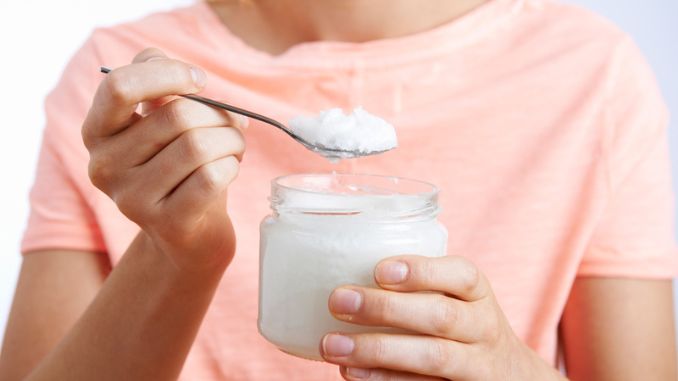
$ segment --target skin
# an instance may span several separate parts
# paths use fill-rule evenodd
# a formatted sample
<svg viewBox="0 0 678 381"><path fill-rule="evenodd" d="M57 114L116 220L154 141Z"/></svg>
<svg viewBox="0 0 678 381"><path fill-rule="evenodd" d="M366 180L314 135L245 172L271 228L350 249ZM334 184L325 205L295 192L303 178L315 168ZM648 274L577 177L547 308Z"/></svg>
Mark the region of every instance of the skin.
<svg viewBox="0 0 678 381"><path fill-rule="evenodd" d="M516 337L495 299L488 281L474 265L462 257L429 258L414 256L388 258L375 268L375 280L380 288L370 288L348 285L336 289L329 298L329 308L335 318L356 324L402 328L415 333L407 335L329 333L319 347L325 359L340 366L341 375L348 380L556 380L564 378ZM673 321L672 286L670 281L582 278L576 280L563 316L562 337L565 349L564 357L570 380L677 380ZM419 291L430 291L424 294L413 294Z"/></svg>
<svg viewBox="0 0 678 381"><path fill-rule="evenodd" d="M673 318L672 287L671 282L658 280L581 278L575 282L563 316L562 335L567 339L564 343L564 357L571 378L577 380L678 380L676 368L675 332Z"/></svg>
<svg viewBox="0 0 678 381"><path fill-rule="evenodd" d="M186 99L170 99L168 95L198 92L205 85L205 74L187 64L166 58L157 48L139 53L133 64L115 70L103 79L83 126L83 141L90 153L89 171L92 182L114 200L122 212L142 229L114 269L104 278L107 271L98 253L38 252L28 254L23 264L0 364L0 377L4 380L107 380L169 380L177 378L218 282L234 255L235 238L227 210L227 186L236 176L245 145L239 129L246 126L240 118ZM143 115L135 114L138 104L145 102Z"/></svg>
<svg viewBox="0 0 678 381"><path fill-rule="evenodd" d="M282 54L293 45L305 42L325 40L363 42L378 39L399 37L427 30L446 23L467 13L488 0L430 0L422 1L400 0L325 0L321 1L309 0L219 0L211 2L214 10L233 33L250 46L274 55Z"/></svg>
<svg viewBox="0 0 678 381"><path fill-rule="evenodd" d="M92 159L89 165L91 181L113 199L124 214L143 229L113 270L103 254L53 250L29 253L24 259L0 359L1 380L120 380L176 380L221 276L226 272L234 251L235 239L227 210L227 187L236 176L245 146L240 131L246 124L235 116L171 96L200 91L206 78L188 64L169 59L156 49L142 51L132 64L112 71L102 82L83 127L83 139ZM469 261L454 255L437 259L409 256L390 258L375 268L376 289L347 285L334 291L327 306L337 318L359 324L392 326L412 330L413 336L329 333L319 344L324 358L338 365L344 379L397 380L555 380L563 377L517 338L494 298L489 280ZM567 367L572 380L600 380L677 379L670 281L592 279L576 279L563 317L562 332ZM276 56L300 42L320 40L364 41L419 32L461 16L485 1L427 0L426 5L408 0L263 0L245 2L227 1L213 7L230 30L250 45ZM407 271L394 271L394 264L406 265ZM142 114L135 114L137 104L143 103ZM398 282L396 274L406 275Z"/></svg>
<svg viewBox="0 0 678 381"><path fill-rule="evenodd" d="M344 335L333 333L326 335L321 344L321 353L326 360L342 366L341 373L347 379L396 380L553 380L564 379L516 337L496 301L488 281L472 263L460 256L429 258L417 256L404 256L389 259L378 264L375 270L375 279L380 289L351 286L336 289L329 298L329 309L337 319L362 325L395 327L418 333L405 335L383 334L360 334Z"/></svg>

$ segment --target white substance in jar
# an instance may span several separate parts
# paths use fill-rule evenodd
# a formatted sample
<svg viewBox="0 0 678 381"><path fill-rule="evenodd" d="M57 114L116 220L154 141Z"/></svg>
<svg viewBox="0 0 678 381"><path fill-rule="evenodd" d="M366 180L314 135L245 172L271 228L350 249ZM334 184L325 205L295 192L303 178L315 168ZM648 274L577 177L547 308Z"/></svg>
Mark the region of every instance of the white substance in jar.
<svg viewBox="0 0 678 381"><path fill-rule="evenodd" d="M297 116L288 123L291 130L308 142L326 149L357 152L363 154L374 152L383 152L397 147L397 137L394 127L384 120L367 112L359 106L346 116L340 108L335 108L323 111L318 116Z"/></svg>
<svg viewBox="0 0 678 381"><path fill-rule="evenodd" d="M273 184L272 207L277 213L266 218L261 224L259 330L264 337L284 351L303 358L322 360L318 350L321 339L327 332L385 332L387 328L358 326L333 319L328 309L328 298L334 288L346 284L374 286L373 269L379 261L390 256L408 254L442 256L446 253L447 231L435 218L438 212L436 188L428 184L410 180L379 176L326 174L328 175L295 175L276 179Z"/></svg>

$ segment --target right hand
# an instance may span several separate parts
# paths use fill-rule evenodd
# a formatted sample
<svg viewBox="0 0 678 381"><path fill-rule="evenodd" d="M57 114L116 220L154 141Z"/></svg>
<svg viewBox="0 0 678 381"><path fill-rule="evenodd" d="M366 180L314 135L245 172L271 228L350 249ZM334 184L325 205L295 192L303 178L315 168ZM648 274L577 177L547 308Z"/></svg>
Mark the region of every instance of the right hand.
<svg viewBox="0 0 678 381"><path fill-rule="evenodd" d="M233 256L235 245L235 236L226 208L227 188L237 175L245 144L240 129L246 127L247 119L187 99L166 97L199 92L204 86L206 77L203 71L180 61L169 59L158 49L147 49L136 56L132 64L115 69L104 78L98 89L82 129L84 143L90 153L89 174L92 183L112 199L124 215L141 227L143 237L164 254L180 269L196 270L227 266ZM136 112L139 103L143 103L142 115Z"/></svg>

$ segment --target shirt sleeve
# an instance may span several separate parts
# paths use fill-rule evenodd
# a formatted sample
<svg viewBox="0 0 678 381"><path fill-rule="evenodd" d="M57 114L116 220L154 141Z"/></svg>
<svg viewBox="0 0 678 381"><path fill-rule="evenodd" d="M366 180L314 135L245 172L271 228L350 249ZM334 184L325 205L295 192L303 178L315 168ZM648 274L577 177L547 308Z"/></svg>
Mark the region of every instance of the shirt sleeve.
<svg viewBox="0 0 678 381"><path fill-rule="evenodd" d="M81 126L98 85L97 70L100 63L91 37L70 61L56 87L47 97L45 103L46 123L35 178L30 194L30 214L21 245L22 253L47 249L68 249L105 252L105 245L90 202L96 189L90 184L87 173L88 154L81 140Z"/></svg>
<svg viewBox="0 0 678 381"><path fill-rule="evenodd" d="M603 104L602 110L606 133L603 150L607 173L608 200L578 270L578 276L609 276L643 278L670 278L678 275L678 254L674 233L674 196L672 189L667 127L668 123L668 113L652 73L636 46L628 38L619 48L613 62L608 101Z"/></svg>

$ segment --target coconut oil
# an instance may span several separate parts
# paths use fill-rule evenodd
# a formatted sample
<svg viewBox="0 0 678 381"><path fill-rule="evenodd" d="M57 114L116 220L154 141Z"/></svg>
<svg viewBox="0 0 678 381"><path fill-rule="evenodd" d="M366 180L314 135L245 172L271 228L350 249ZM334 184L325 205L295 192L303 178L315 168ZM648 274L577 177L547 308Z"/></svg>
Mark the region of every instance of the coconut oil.
<svg viewBox="0 0 678 381"><path fill-rule="evenodd" d="M290 120L289 125L290 129L305 140L311 143L325 148L344 151L353 151L365 154L372 152L383 152L397 147L397 138L395 128L385 120L375 115L371 114L361 107L357 107L350 114L345 114L341 108L326 109L315 116L298 116Z"/></svg>
<svg viewBox="0 0 678 381"><path fill-rule="evenodd" d="M310 174L281 177L272 181L271 214L261 222L260 249L259 332L269 341L285 352L304 358L320 360L319 345L322 338L327 332L388 332L389 328L367 327L342 322L333 318L328 309L328 297L336 287L349 284L376 287L373 276L374 267L381 260L395 255L410 254L429 256L442 256L446 254L447 231L438 221L437 188L427 183L394 177L342 174Z"/></svg>

